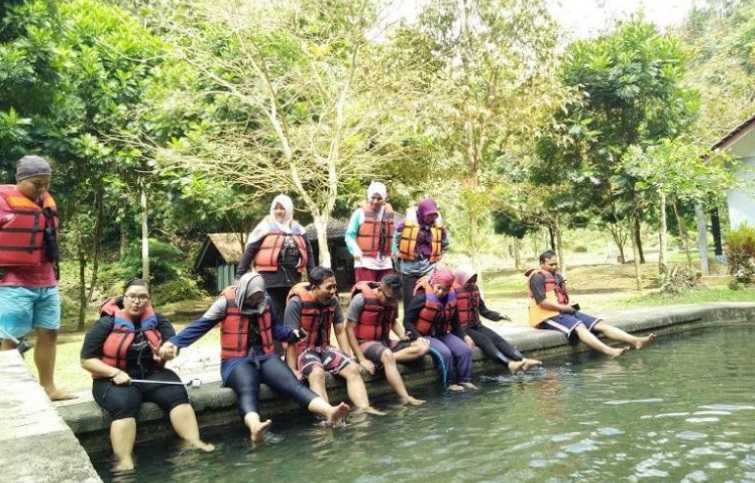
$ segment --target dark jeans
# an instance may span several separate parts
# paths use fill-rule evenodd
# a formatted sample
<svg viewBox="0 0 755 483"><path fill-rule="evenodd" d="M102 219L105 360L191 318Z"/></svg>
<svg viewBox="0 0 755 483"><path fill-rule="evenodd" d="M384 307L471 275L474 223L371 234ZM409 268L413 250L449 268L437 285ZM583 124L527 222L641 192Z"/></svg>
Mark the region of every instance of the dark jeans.
<svg viewBox="0 0 755 483"><path fill-rule="evenodd" d="M136 383L116 385L109 379L95 379L93 383L93 396L98 405L107 411L113 420L136 417L143 401L155 402L165 413L169 413L172 409L181 404L188 403L188 395L185 387L177 385L167 385L143 383ZM180 382L180 378L172 371L168 369L160 368L149 373L144 379L150 380Z"/></svg>
<svg viewBox="0 0 755 483"><path fill-rule="evenodd" d="M475 327L468 327L465 329L467 334L488 358L495 360L508 367L508 363L512 361L519 361L523 359L523 355L514 347L493 330L481 324Z"/></svg>
<svg viewBox="0 0 755 483"><path fill-rule="evenodd" d="M243 419L250 412L259 413L258 408L260 383L264 382L272 389L277 392L293 398L298 404L305 408L318 396L299 381L287 365L275 356L258 359L258 365L251 361L245 361L234 368L225 385L233 389L237 396L239 412Z"/></svg>

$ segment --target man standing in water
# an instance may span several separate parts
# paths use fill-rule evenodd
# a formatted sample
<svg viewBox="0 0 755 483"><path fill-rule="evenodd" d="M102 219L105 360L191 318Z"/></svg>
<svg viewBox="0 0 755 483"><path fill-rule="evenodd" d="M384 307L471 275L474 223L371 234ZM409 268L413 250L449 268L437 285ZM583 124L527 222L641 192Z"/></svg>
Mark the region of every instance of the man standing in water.
<svg viewBox="0 0 755 483"><path fill-rule="evenodd" d="M655 340L654 332L645 337L636 337L595 317L580 311L578 306L570 305L564 279L558 271L558 263L556 253L548 249L539 256L540 268L528 270L525 274L528 278L529 309L529 324L535 328L561 331L569 338L575 335L581 341L593 349L612 357L617 357L632 347L639 350ZM630 347L615 348L607 345L597 338L595 333L600 333L610 339L630 344Z"/></svg>
<svg viewBox="0 0 755 483"><path fill-rule="evenodd" d="M16 185L0 185L0 335L2 339L2 350L15 349L20 338L36 330L36 346L33 354L41 384L51 401L69 399L73 397L56 387L54 381L57 336L60 325L60 301L57 283L56 265L58 261L58 248L57 231L59 223L55 201L48 192L51 176L51 167L43 157L28 155L18 160L16 174Z"/></svg>

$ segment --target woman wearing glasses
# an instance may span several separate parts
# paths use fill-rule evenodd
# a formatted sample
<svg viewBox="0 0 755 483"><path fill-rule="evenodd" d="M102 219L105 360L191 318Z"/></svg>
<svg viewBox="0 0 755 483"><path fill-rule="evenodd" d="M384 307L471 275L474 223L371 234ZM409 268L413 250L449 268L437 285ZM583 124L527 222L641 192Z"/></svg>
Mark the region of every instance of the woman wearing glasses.
<svg viewBox="0 0 755 483"><path fill-rule="evenodd" d="M215 448L200 439L196 416L189 402L186 388L180 384L180 378L172 371L163 367L163 362L159 356L159 349L163 342L175 335L175 331L168 320L153 311L146 282L137 278L127 283L123 296L114 298L106 302L101 308L100 318L85 337L81 351L81 366L93 376L93 396L98 405L108 412L112 420L110 434L112 447L116 458L114 471L126 471L134 468L132 455L136 434L136 417L143 401L155 402L166 412L176 433L191 446L206 451L211 451ZM152 382L131 383L133 378ZM168 381L177 384L163 384Z"/></svg>

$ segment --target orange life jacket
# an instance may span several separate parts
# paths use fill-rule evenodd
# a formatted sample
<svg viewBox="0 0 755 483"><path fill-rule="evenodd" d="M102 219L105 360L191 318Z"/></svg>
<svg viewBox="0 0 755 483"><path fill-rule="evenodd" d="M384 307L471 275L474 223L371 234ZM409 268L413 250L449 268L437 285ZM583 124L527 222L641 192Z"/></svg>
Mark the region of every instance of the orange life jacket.
<svg viewBox="0 0 755 483"><path fill-rule="evenodd" d="M407 220L404 224L400 237L399 244L399 259L410 261L417 259L416 246L418 237L420 230L420 226L414 221ZM430 227L431 237L431 252L430 261L433 262L440 260L442 253L442 241L443 229L439 226L434 225Z"/></svg>
<svg viewBox="0 0 755 483"><path fill-rule="evenodd" d="M297 266L297 271L302 272L306 269L308 260L307 247L304 235L300 234L287 234L279 230L273 230L264 237L254 259L254 269L259 272L274 272L278 270L278 259L284 244L285 237L291 237L296 244L300 255L299 262Z"/></svg>
<svg viewBox="0 0 755 483"><path fill-rule="evenodd" d="M381 283L363 281L356 284L353 288L351 294L351 298L361 292L364 302L364 306L359 316L358 322L354 330L356 337L360 343L364 341L387 341L391 327L395 320L398 314L397 303L381 303L377 291Z"/></svg>
<svg viewBox="0 0 755 483"><path fill-rule="evenodd" d="M307 333L307 337L297 343L297 351L300 353L307 349L320 348L326 347L330 345L330 334L331 328L335 321L335 305L331 303L324 305L317 301L309 288L309 284L304 281L293 286L288 295L287 301L296 296L301 300L300 327Z"/></svg>
<svg viewBox="0 0 755 483"><path fill-rule="evenodd" d="M7 207L0 215L0 266L37 266L45 262L44 249L44 229L52 224L51 228L57 230L59 223L56 204L52 196L46 193L42 196L42 207L22 194L15 185L0 185L0 193Z"/></svg>
<svg viewBox="0 0 755 483"><path fill-rule="evenodd" d="M250 324L250 318L240 312L235 300L237 287L228 287L220 295L226 299L226 316L221 322L221 361L232 358L247 357L248 351ZM275 352L272 331L272 317L270 307L267 303L263 313L255 316L258 327L264 354L271 354Z"/></svg>
<svg viewBox="0 0 755 483"><path fill-rule="evenodd" d="M363 214L363 220L360 226L357 234L356 241L364 256L375 257L380 253L385 256L391 256L391 249L394 220L394 213L391 205L386 203L383 208L382 220L378 220L377 213L371 210L368 203L363 203L361 207Z"/></svg>
<svg viewBox="0 0 755 483"><path fill-rule="evenodd" d="M450 291L445 305L431 291L425 292L425 304L419 313L418 318L414 325L419 334L425 336L437 334L445 335L451 331L451 321L457 310L457 302L455 293Z"/></svg>
<svg viewBox="0 0 755 483"><path fill-rule="evenodd" d="M460 326L464 328L468 326L476 327L479 323L480 292L476 284L473 289L468 289L463 286L458 284L454 284L454 289L457 300L457 307Z"/></svg>
<svg viewBox="0 0 755 483"><path fill-rule="evenodd" d="M127 354L136 337L137 331L128 314L118 305L118 298L111 298L101 308L101 315L108 315L114 318L113 328L103 343L101 359L104 363L122 370L127 370ZM147 340L153 354L157 354L162 342L162 336L157 328L158 320L156 315L151 306L147 304L140 320L140 330Z"/></svg>
<svg viewBox="0 0 755 483"><path fill-rule="evenodd" d="M527 287L528 289L528 320L530 325L534 327L540 324L542 321L560 314L560 312L542 308L536 301L531 289L530 282L533 276L537 274L543 275L545 280L545 290L546 300L553 303L565 304L569 304L569 297L565 285L556 283L556 279L552 273L546 270L540 269L534 269L525 273L528 277Z"/></svg>

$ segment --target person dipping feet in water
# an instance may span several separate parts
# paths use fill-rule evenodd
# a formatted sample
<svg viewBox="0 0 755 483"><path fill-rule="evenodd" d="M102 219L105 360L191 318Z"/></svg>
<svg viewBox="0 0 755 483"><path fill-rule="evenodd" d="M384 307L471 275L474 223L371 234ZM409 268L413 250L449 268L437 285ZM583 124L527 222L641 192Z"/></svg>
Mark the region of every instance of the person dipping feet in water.
<svg viewBox="0 0 755 483"><path fill-rule="evenodd" d="M453 273L444 268L436 267L429 278L420 279L415 288L415 294L405 315L404 322L405 329L411 338L424 337L429 341L432 353L436 354L436 359L449 390L460 391L478 388L471 382L472 370L472 353L470 346L473 342L463 331L459 324L456 295L452 288L454 280Z"/></svg>
<svg viewBox="0 0 755 483"><path fill-rule="evenodd" d="M474 342L488 358L498 362L509 369L513 373L521 371L526 371L535 366L542 365L541 361L524 357L521 352L509 343L495 331L483 325L480 318L481 316L493 321L511 320L507 317L489 309L482 298L477 283L477 273L471 268L460 268L454 273L455 279L454 290L456 295L458 316L460 325L464 331Z"/></svg>
<svg viewBox="0 0 755 483"><path fill-rule="evenodd" d="M287 349L287 361L292 370L300 372L307 380L311 389L327 401L326 372L345 379L349 397L356 407L356 411L377 415L386 414L370 406L366 388L360 373L359 365L341 351L330 345L330 331L334 328L340 347L349 348L348 339L345 333L343 315L338 301L336 280L333 270L323 267L316 267L309 273L309 283L301 283L294 286L289 294L285 312L285 325L291 328L304 330L305 337L297 343L289 345Z"/></svg>
<svg viewBox="0 0 755 483"><path fill-rule="evenodd" d="M607 323L601 319L581 312L577 306L570 305L565 280L558 271L557 255L553 250L547 250L539 256L540 268L528 270L525 274L528 278L529 306L529 324L539 329L556 330L562 332L570 339L575 334L578 339L593 349L612 357L617 357L631 348L640 349L653 342L656 337L654 332L644 337L637 337ZM595 333L600 333L610 339L630 344L630 346L616 348L609 346L596 337Z"/></svg>
<svg viewBox="0 0 755 483"><path fill-rule="evenodd" d="M357 283L352 290L350 303L347 316L348 322L346 329L351 349L362 367L371 374L375 373L376 367L383 367L387 381L399 396L402 404L417 406L425 402L409 395L397 366L397 362L408 362L424 356L429 351L429 342L422 337L412 341L406 336L403 325L398 321L398 302L401 292L401 277L395 273L384 277L381 282L373 282L365 281ZM389 336L392 329L400 340L391 340Z"/></svg>
<svg viewBox="0 0 755 483"><path fill-rule="evenodd" d="M101 317L86 335L81 350L81 366L93 376L93 396L98 405L108 412L112 420L110 431L111 444L117 461L114 470L119 471L133 470L134 464L132 455L136 434L136 417L144 400L154 402L166 412L176 433L191 446L206 451L212 451L214 446L201 441L195 413L189 402L187 392L180 379L174 372L163 367L164 360L159 354L161 343L176 334L169 321L153 311L146 283L137 278L127 283L123 296L109 300L101 307ZM156 382L131 383L132 378ZM178 384L159 384L167 382Z"/></svg>
<svg viewBox="0 0 755 483"><path fill-rule="evenodd" d="M272 304L270 296L265 293L264 278L257 272L247 272L238 281L236 285L226 288L206 313L164 344L160 352L162 357L168 360L176 357L179 348L188 347L216 325L221 322L221 375L223 384L232 388L237 396L239 413L249 430L252 442L260 444L271 424L271 420L261 421L259 413L259 398L260 384L264 382L277 392L293 398L297 403L311 412L323 416L333 425L343 419L350 409L344 402L334 407L301 383L275 350L273 340L293 343L305 334L281 325Z"/></svg>

